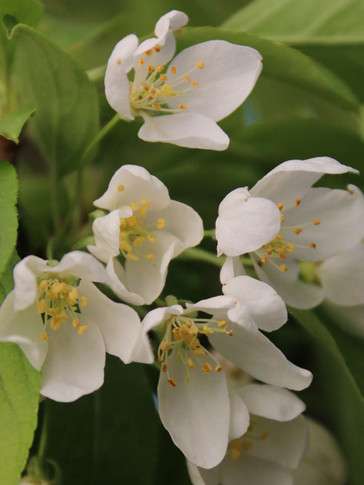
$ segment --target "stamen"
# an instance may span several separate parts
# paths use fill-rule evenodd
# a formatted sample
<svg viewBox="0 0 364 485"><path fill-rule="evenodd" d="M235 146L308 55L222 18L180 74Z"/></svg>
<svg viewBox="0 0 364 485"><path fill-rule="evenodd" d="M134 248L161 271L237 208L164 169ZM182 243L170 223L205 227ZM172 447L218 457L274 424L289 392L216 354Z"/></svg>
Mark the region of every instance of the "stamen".
<svg viewBox="0 0 364 485"><path fill-rule="evenodd" d="M221 373L222 369L221 365L217 365L215 368L215 371L219 373L220 371Z"/></svg>
<svg viewBox="0 0 364 485"><path fill-rule="evenodd" d="M187 363L188 367L192 369L196 367L194 363L192 358L188 358L187 361Z"/></svg>
<svg viewBox="0 0 364 485"><path fill-rule="evenodd" d="M44 299L43 299L39 301L36 306L36 311L38 314L42 314L46 312L47 307L46 303Z"/></svg>
<svg viewBox="0 0 364 485"><path fill-rule="evenodd" d="M158 54L160 52L161 48L161 47L157 45L157 46L154 47L154 49Z"/></svg>
<svg viewBox="0 0 364 485"><path fill-rule="evenodd" d="M218 327L221 328L226 328L227 326L227 322L223 320L219 322L218 323Z"/></svg>
<svg viewBox="0 0 364 485"><path fill-rule="evenodd" d="M126 258L130 260L137 261L139 260L138 256L133 253L130 252L126 254Z"/></svg>
<svg viewBox="0 0 364 485"><path fill-rule="evenodd" d="M269 257L268 256L264 256L266 257L261 258L261 262L264 263L268 262L269 261Z"/></svg>
<svg viewBox="0 0 364 485"><path fill-rule="evenodd" d="M87 330L88 326L87 325L83 325L79 327L77 332L78 332L79 335L81 335Z"/></svg>
<svg viewBox="0 0 364 485"><path fill-rule="evenodd" d="M44 341L47 341L48 340L48 336L46 332L42 332L40 335L40 339Z"/></svg>
<svg viewBox="0 0 364 485"><path fill-rule="evenodd" d="M131 201L130 206L133 212L137 210L139 207L139 206L136 202L132 202Z"/></svg>
<svg viewBox="0 0 364 485"><path fill-rule="evenodd" d="M150 56L152 54L152 50L150 49L146 51L145 50L145 54L148 56Z"/></svg>
<svg viewBox="0 0 364 485"><path fill-rule="evenodd" d="M294 228L293 231L295 234L299 235L302 231L303 229L300 227L296 227L298 228Z"/></svg>
<svg viewBox="0 0 364 485"><path fill-rule="evenodd" d="M203 69L205 66L204 62L200 61L199 60L196 64L196 68L201 69Z"/></svg>
<svg viewBox="0 0 364 485"><path fill-rule="evenodd" d="M73 319L72 324L72 325L74 328L78 328L80 327L80 323L79 320L75 319Z"/></svg>
<svg viewBox="0 0 364 485"><path fill-rule="evenodd" d="M195 87L199 86L199 83L196 81L195 80L192 84L193 87Z"/></svg>
<svg viewBox="0 0 364 485"><path fill-rule="evenodd" d="M144 242L145 238L141 236L137 236L133 242L133 246L138 247Z"/></svg>
<svg viewBox="0 0 364 485"><path fill-rule="evenodd" d="M154 103L152 106L154 109L159 110L161 109L161 107L158 103Z"/></svg>
<svg viewBox="0 0 364 485"><path fill-rule="evenodd" d="M81 296L83 297L80 297L79 302L80 307L85 307L87 303L87 298L85 296Z"/></svg>
<svg viewBox="0 0 364 485"><path fill-rule="evenodd" d="M156 236L155 236L152 234L148 234L147 237L148 241L154 244L155 242L156 244Z"/></svg>
<svg viewBox="0 0 364 485"><path fill-rule="evenodd" d="M212 367L210 363L205 362L202 367L202 371L205 373L210 373L212 371Z"/></svg>
<svg viewBox="0 0 364 485"><path fill-rule="evenodd" d="M171 68L171 73L174 74L176 73L176 68L177 67L173 66Z"/></svg>
<svg viewBox="0 0 364 485"><path fill-rule="evenodd" d="M160 80L165 81L168 79L166 75L165 74L161 74L159 78Z"/></svg>
<svg viewBox="0 0 364 485"><path fill-rule="evenodd" d="M145 62L144 58L140 58L139 60L139 64L140 66L144 66Z"/></svg>
<svg viewBox="0 0 364 485"><path fill-rule="evenodd" d="M183 110L184 110L188 107L187 106L183 104L179 104L179 108Z"/></svg>
<svg viewBox="0 0 364 485"><path fill-rule="evenodd" d="M147 69L148 73L152 73L153 71L153 66L150 64L148 64Z"/></svg>
<svg viewBox="0 0 364 485"><path fill-rule="evenodd" d="M282 272L284 272L288 271L288 266L285 264L283 264L279 266L279 270Z"/></svg>
<svg viewBox="0 0 364 485"><path fill-rule="evenodd" d="M277 204L278 209L281 211L283 208L283 202L282 204L281 202Z"/></svg>
<svg viewBox="0 0 364 485"><path fill-rule="evenodd" d="M149 253L150 254L146 254L145 257L147 259L152 261L156 258L155 257L153 254Z"/></svg>
<svg viewBox="0 0 364 485"><path fill-rule="evenodd" d="M233 336L233 330L230 330L225 333L229 336Z"/></svg>
<svg viewBox="0 0 364 485"><path fill-rule="evenodd" d="M118 188L119 193L120 192L124 191L124 187L125 189L124 185L119 185Z"/></svg>
<svg viewBox="0 0 364 485"><path fill-rule="evenodd" d="M310 242L309 245L310 247L315 248L317 247L315 246L317 246L315 242Z"/></svg>
<svg viewBox="0 0 364 485"><path fill-rule="evenodd" d="M249 442L246 441L241 443L241 446L244 451L247 451L251 449L252 448L252 444L253 443Z"/></svg>
<svg viewBox="0 0 364 485"><path fill-rule="evenodd" d="M161 218L157 220L157 224L156 225L157 229L163 229L165 226L165 219L163 219Z"/></svg>
<svg viewBox="0 0 364 485"><path fill-rule="evenodd" d="M176 387L177 384L176 383L175 379L171 378L169 378L168 381L172 387Z"/></svg>
<svg viewBox="0 0 364 485"><path fill-rule="evenodd" d="M146 208L150 207L149 206L149 202L143 199L141 201L140 199L140 204Z"/></svg>
<svg viewBox="0 0 364 485"><path fill-rule="evenodd" d="M163 71L164 67L165 66L159 65L158 65L154 68L156 72L161 73Z"/></svg>
<svg viewBox="0 0 364 485"><path fill-rule="evenodd" d="M321 219L315 219L313 222L314 225L319 225L321 221L319 220Z"/></svg>
<svg viewBox="0 0 364 485"><path fill-rule="evenodd" d="M191 79L186 75L185 74L184 79L187 83L191 81Z"/></svg>
<svg viewBox="0 0 364 485"><path fill-rule="evenodd" d="M300 206L301 200L300 198L296 198L295 200L295 204L298 208L299 204Z"/></svg>

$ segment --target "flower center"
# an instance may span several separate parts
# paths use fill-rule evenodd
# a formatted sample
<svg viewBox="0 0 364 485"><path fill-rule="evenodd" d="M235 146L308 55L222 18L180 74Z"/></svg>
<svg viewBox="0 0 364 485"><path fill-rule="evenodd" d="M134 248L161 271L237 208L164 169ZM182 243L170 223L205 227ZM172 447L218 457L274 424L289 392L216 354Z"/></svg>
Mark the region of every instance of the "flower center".
<svg viewBox="0 0 364 485"><path fill-rule="evenodd" d="M170 108L168 103L172 97L183 96L189 91L199 86L198 81L192 81L190 76L194 71L203 69L205 65L202 61L198 61L193 67L182 74L177 73L176 67L172 66L169 73L166 73L165 66L159 65L153 66L149 63L146 67L146 76L142 84L135 86L132 82L129 99L132 110L137 113L139 111L147 111L151 114L164 113L177 113L186 110L188 106L179 102L178 107ZM139 62L139 66L145 66L145 59L140 57Z"/></svg>
<svg viewBox="0 0 364 485"><path fill-rule="evenodd" d="M141 256L151 261L155 260L155 255L151 252L147 252L145 247L147 242L155 244L157 237L148 229L157 230L165 229L165 219L159 218L151 223L146 222L147 214L147 209L149 206L149 202L145 200L140 200L140 203L132 202L130 206L133 212L132 216L125 218L120 218L120 226L119 241L120 253L124 258L129 260L138 261Z"/></svg>
<svg viewBox="0 0 364 485"><path fill-rule="evenodd" d="M167 374L168 381L173 388L177 386L176 380L170 376L166 360L173 350L176 350L176 360L180 359L186 367L186 384L190 379L190 371L198 367L203 373L208 374L214 369L209 362L204 361L203 357L208 356L215 362L215 372L222 372L222 367L215 357L204 346L200 340L200 336L207 336L213 333L223 333L232 336L234 331L227 329L227 322L210 319L202 319L192 318L185 316L177 316L171 315L165 323L166 327L165 334L158 348L158 362L162 364L162 371ZM208 325L212 323L213 327Z"/></svg>
<svg viewBox="0 0 364 485"><path fill-rule="evenodd" d="M290 226L285 224L285 215L283 211L284 207L282 203L278 203L278 208L281 212L281 233L278 233L274 239L253 253L258 257L258 265L261 266L265 263L270 263L282 272L288 271L288 266L281 261L285 260L289 254L294 253L295 248L310 248L315 249L318 245L313 241L308 244L299 244L296 239L293 243L291 239L293 232L297 237L303 232L305 226L316 226L320 224L320 219L315 219L306 223L296 226ZM295 200L295 208L301 205L301 199L297 198ZM294 209L294 207L288 207L289 210ZM276 262L278 259L279 263Z"/></svg>
<svg viewBox="0 0 364 485"><path fill-rule="evenodd" d="M71 277L66 280L65 278L60 278L53 274L50 274L45 277L38 280L38 299L36 307L37 313L43 316L44 330L40 336L41 340L48 340L47 330L49 326L54 331L59 329L64 321L70 318L72 319L72 325L81 336L87 328L87 325L81 325L77 317L81 312L81 308L87 304L87 300L85 296L79 296L76 284L76 279Z"/></svg>

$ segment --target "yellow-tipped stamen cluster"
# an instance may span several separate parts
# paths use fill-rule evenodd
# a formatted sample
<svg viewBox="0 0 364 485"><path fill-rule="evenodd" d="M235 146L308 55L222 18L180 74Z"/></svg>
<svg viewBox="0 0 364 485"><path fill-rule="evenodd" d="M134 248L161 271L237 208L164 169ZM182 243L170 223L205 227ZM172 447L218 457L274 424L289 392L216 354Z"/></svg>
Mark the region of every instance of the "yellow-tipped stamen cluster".
<svg viewBox="0 0 364 485"><path fill-rule="evenodd" d="M87 301L86 296L79 296L78 290L76 286L55 275L50 274L38 281L38 298L36 306L36 312L42 316L44 326L44 330L40 335L40 340L48 340L48 327L55 331L59 329L66 320L71 319L73 327L77 330L78 334L82 335L88 327L80 324L78 316L81 312L81 308L86 307Z"/></svg>
<svg viewBox="0 0 364 485"><path fill-rule="evenodd" d="M174 387L177 385L176 380L169 375L169 371L165 361L173 350L177 350L176 358L181 360L186 367L186 382L189 383L190 373L191 369L199 368L203 373L208 374L213 371L220 373L222 369L221 365L216 359L202 344L200 340L201 335L207 336L213 333L222 333L232 337L233 331L227 329L227 322L210 319L192 318L185 316L175 316L171 315L165 323L166 327L165 334L158 348L158 362L162 364L162 371L167 374L168 382ZM205 361L203 357L209 357L210 362ZM213 368L211 364L211 360L215 363Z"/></svg>
<svg viewBox="0 0 364 485"><path fill-rule="evenodd" d="M247 452L253 447L254 441L266 441L269 435L268 431L264 429L264 430L260 432L254 431L254 425L250 423L247 433L241 438L232 440L229 444L228 451L232 459L237 460L240 456L242 452Z"/></svg>
<svg viewBox="0 0 364 485"><path fill-rule="evenodd" d="M306 245L299 244L296 242L287 241L287 235L291 232L299 236L303 231L305 226L313 225L316 226L320 224L320 219L316 219L311 222L306 223L299 226L290 226L284 225L286 218L283 212L284 204L281 202L276 205L281 213L281 228L283 233L278 233L274 239L255 252L258 257L258 264L261 266L268 262L274 265L279 271L284 272L288 271L288 266L281 262L287 258L287 255L294 252L295 247L303 248L307 248L309 247L315 249L318 245L313 241ZM301 198L296 198L293 207L289 207L289 209L301 206ZM281 260L280 265L273 261L278 259Z"/></svg>
<svg viewBox="0 0 364 485"><path fill-rule="evenodd" d="M148 242L154 244L158 238L149 229L156 230L154 229L160 230L165 228L166 221L162 218L158 218L154 223L148 225L145 221L149 204L147 200L142 199L138 202L133 202L129 205L133 212L132 216L125 218L120 218L119 248L121 254L125 260L138 261L141 257L151 261L155 261L155 255L151 252L145 252L145 243Z"/></svg>
<svg viewBox="0 0 364 485"><path fill-rule="evenodd" d="M171 66L169 74L167 74L164 66L160 65L152 65L147 63L147 60L141 57L138 64L147 70L147 76L141 85L136 85L132 84L129 99L132 110L136 113L139 111L148 111L151 115L154 112L174 113L186 110L187 106L181 102L177 108L170 108L168 104L170 97L183 96L186 92L199 86L197 81L191 79L191 75L194 71L204 69L205 65L203 61L198 61L193 67L183 74L179 75L176 66ZM147 56L151 55L151 50L144 52Z"/></svg>

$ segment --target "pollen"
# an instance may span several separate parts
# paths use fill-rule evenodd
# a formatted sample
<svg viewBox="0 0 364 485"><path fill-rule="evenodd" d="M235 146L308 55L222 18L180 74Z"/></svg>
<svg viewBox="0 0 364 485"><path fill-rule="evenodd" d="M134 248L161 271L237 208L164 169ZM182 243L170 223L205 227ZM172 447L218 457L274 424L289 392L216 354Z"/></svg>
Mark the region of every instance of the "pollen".
<svg viewBox="0 0 364 485"><path fill-rule="evenodd" d="M205 362L202 367L202 371L205 373L210 373L212 371L212 367L210 363L206 362Z"/></svg>
<svg viewBox="0 0 364 485"><path fill-rule="evenodd" d="M139 206L136 202L132 202L131 201L130 206L133 212L137 210L139 207Z"/></svg>
<svg viewBox="0 0 364 485"><path fill-rule="evenodd" d="M146 211L144 207L140 207L138 210L139 215L143 218L147 217L146 216Z"/></svg>
<svg viewBox="0 0 364 485"><path fill-rule="evenodd" d="M191 80L186 74L184 77L185 82L187 82L187 83L191 81Z"/></svg>
<svg viewBox="0 0 364 485"><path fill-rule="evenodd" d="M149 207L149 202L147 200L141 199L140 202L141 205L146 208Z"/></svg>
<svg viewBox="0 0 364 485"><path fill-rule="evenodd" d="M284 253L282 251L280 254L279 252L279 257L282 259L286 259L286 257Z"/></svg>
<svg viewBox="0 0 364 485"><path fill-rule="evenodd" d="M192 84L193 87L198 87L199 85L200 84L196 81L195 80Z"/></svg>
<svg viewBox="0 0 364 485"><path fill-rule="evenodd" d="M203 69L205 66L204 62L200 61L199 60L196 64L196 68L199 69Z"/></svg>
<svg viewBox="0 0 364 485"><path fill-rule="evenodd" d="M148 64L147 69L148 73L152 73L153 71L153 66L150 64Z"/></svg>
<svg viewBox="0 0 364 485"><path fill-rule="evenodd" d="M295 204L298 208L299 204L300 206L301 200L300 198L296 198L295 200Z"/></svg>
<svg viewBox="0 0 364 485"><path fill-rule="evenodd" d="M277 204L278 209L281 211L283 208L283 202L282 204L281 202Z"/></svg>
<svg viewBox="0 0 364 485"><path fill-rule="evenodd" d="M87 325L83 325L79 327L77 331L79 335L81 335L87 330L88 326Z"/></svg>
<svg viewBox="0 0 364 485"><path fill-rule="evenodd" d="M150 50L145 51L145 53L148 57L149 56L152 54L152 49L148 49Z"/></svg>
<svg viewBox="0 0 364 485"><path fill-rule="evenodd" d="M268 262L269 261L269 257L268 256L264 256L266 257L261 258L261 262L264 263Z"/></svg>
<svg viewBox="0 0 364 485"><path fill-rule="evenodd" d="M47 341L48 340L48 336L46 332L42 332L40 335L40 339L44 341Z"/></svg>
<svg viewBox="0 0 364 485"><path fill-rule="evenodd" d="M139 64L140 66L144 66L145 62L144 58L140 58L139 60Z"/></svg>
<svg viewBox="0 0 364 485"><path fill-rule="evenodd" d="M42 314L46 312L47 307L46 303L44 299L43 299L39 301L36 306L36 310L38 314Z"/></svg>
<svg viewBox="0 0 364 485"><path fill-rule="evenodd" d="M155 46L154 49L157 53L159 53L161 49L161 47L159 46Z"/></svg>
<svg viewBox="0 0 364 485"><path fill-rule="evenodd" d="M215 368L215 371L219 373L220 371L221 373L222 369L221 365L217 365Z"/></svg>
<svg viewBox="0 0 364 485"><path fill-rule="evenodd" d="M44 291L47 287L47 282L44 280L42 280L38 286L38 288L37 286L38 291Z"/></svg>
<svg viewBox="0 0 364 485"><path fill-rule="evenodd" d="M125 188L124 185L120 184L119 186L118 184L118 191L120 192L124 191Z"/></svg>
<svg viewBox="0 0 364 485"><path fill-rule="evenodd" d="M155 67L155 71L159 73L161 73L163 71L164 67L163 65L158 65Z"/></svg>
<svg viewBox="0 0 364 485"><path fill-rule="evenodd" d="M166 373L168 369L167 365L165 363L162 367L162 372Z"/></svg>
<svg viewBox="0 0 364 485"><path fill-rule="evenodd" d="M229 336L233 336L233 330L230 330L225 333Z"/></svg>
<svg viewBox="0 0 364 485"><path fill-rule="evenodd" d="M171 342L167 342L164 340L163 340L160 345L161 350L165 353L166 352L172 347L172 343Z"/></svg>
<svg viewBox="0 0 364 485"><path fill-rule="evenodd" d="M126 254L126 258L130 260L137 261L139 260L138 256L133 253L130 252Z"/></svg>
<svg viewBox="0 0 364 485"><path fill-rule="evenodd" d="M133 246L137 247L141 246L145 239L143 236L139 236L135 238L133 242Z"/></svg>
<svg viewBox="0 0 364 485"><path fill-rule="evenodd" d="M221 320L223 321L218 322L218 327L221 328L226 328L227 326L227 322L225 320Z"/></svg>
<svg viewBox="0 0 364 485"><path fill-rule="evenodd" d="M168 79L166 75L165 74L161 74L159 78L160 80L165 81Z"/></svg>
<svg viewBox="0 0 364 485"><path fill-rule="evenodd" d="M145 258L152 261L156 258L155 257L153 254L149 253L145 255Z"/></svg>
<svg viewBox="0 0 364 485"><path fill-rule="evenodd" d="M192 369L195 368L195 365L192 358L188 358L187 361L187 363L188 367Z"/></svg>
<svg viewBox="0 0 364 485"><path fill-rule="evenodd" d="M161 109L161 107L158 103L154 103L152 106L154 109L159 110Z"/></svg>
<svg viewBox="0 0 364 485"><path fill-rule="evenodd" d="M294 244L290 243L286 243L286 244L285 248L286 252L291 253L294 251L294 246L295 248Z"/></svg>
<svg viewBox="0 0 364 485"><path fill-rule="evenodd" d="M188 107L187 106L183 104L179 104L179 108L182 110L184 110Z"/></svg>
<svg viewBox="0 0 364 485"><path fill-rule="evenodd" d="M196 347L193 351L193 354L198 356L202 356L206 355L206 353L204 349L200 347Z"/></svg>
<svg viewBox="0 0 364 485"><path fill-rule="evenodd" d="M176 73L176 66L172 66L171 69L171 73L174 74Z"/></svg>
<svg viewBox="0 0 364 485"><path fill-rule="evenodd" d="M315 219L313 222L314 225L319 225L321 221L319 220L321 219Z"/></svg>
<svg viewBox="0 0 364 485"><path fill-rule="evenodd" d="M73 319L72 324L73 327L75 328L79 328L81 326L79 320L75 319Z"/></svg>
<svg viewBox="0 0 364 485"><path fill-rule="evenodd" d="M283 214L281 214L281 222L284 223L285 221L285 215Z"/></svg>
<svg viewBox="0 0 364 485"><path fill-rule="evenodd" d="M300 227L296 227L298 228L295 228L294 227L293 232L298 235L302 232L302 228Z"/></svg>
<svg viewBox="0 0 364 485"><path fill-rule="evenodd" d="M310 247L315 248L317 247L315 246L317 246L315 242L310 242L309 245Z"/></svg>
<svg viewBox="0 0 364 485"><path fill-rule="evenodd" d="M279 266L279 270L282 272L284 272L288 271L288 266L285 264L283 264Z"/></svg>
<svg viewBox="0 0 364 485"><path fill-rule="evenodd" d="M177 387L175 386L177 385L175 379L171 378L169 379L168 380L169 384L173 387Z"/></svg>
<svg viewBox="0 0 364 485"><path fill-rule="evenodd" d="M163 229L165 226L165 219L159 218L157 221L156 227L158 228L156 229Z"/></svg>

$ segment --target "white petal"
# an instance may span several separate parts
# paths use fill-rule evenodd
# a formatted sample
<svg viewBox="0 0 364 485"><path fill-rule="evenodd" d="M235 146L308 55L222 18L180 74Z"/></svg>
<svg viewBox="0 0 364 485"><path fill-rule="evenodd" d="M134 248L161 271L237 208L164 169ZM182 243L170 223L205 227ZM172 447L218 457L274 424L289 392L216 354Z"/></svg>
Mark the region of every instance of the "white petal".
<svg viewBox="0 0 364 485"><path fill-rule="evenodd" d="M239 438L244 435L248 428L249 424L249 412L245 402L236 391L236 390L229 387L230 411L230 420L229 441Z"/></svg>
<svg viewBox="0 0 364 485"><path fill-rule="evenodd" d="M134 119L130 112L129 95L129 82L127 74L133 66L134 62L134 54L138 44L138 39L134 34L130 34L117 43L108 61L105 76L105 91L106 97L111 107L120 114L129 119Z"/></svg>
<svg viewBox="0 0 364 485"><path fill-rule="evenodd" d="M233 336L211 334L209 339L214 347L226 358L230 360L249 374L257 379L267 383L295 390L301 390L309 386L312 380L312 374L307 370L300 368L289 362L280 350L276 347L260 332L253 332L235 324L228 325L233 331Z"/></svg>
<svg viewBox="0 0 364 485"><path fill-rule="evenodd" d="M280 296L267 284L248 276L238 276L227 283L223 288L223 293L234 298L247 307L254 321L258 327L264 330L269 331L275 330L279 328L286 322L288 317L286 307Z"/></svg>
<svg viewBox="0 0 364 485"><path fill-rule="evenodd" d="M155 28L155 35L161 39L167 34L169 30L173 31L178 29L187 24L188 20L188 16L184 12L176 10L172 10L161 17L157 22Z"/></svg>
<svg viewBox="0 0 364 485"><path fill-rule="evenodd" d="M153 117L147 115L143 112L143 117L145 122L139 130L138 135L142 140L150 142L160 142L171 143L182 147L217 150L225 150L229 144L229 139L225 132L212 120L198 113L181 113L163 116Z"/></svg>
<svg viewBox="0 0 364 485"><path fill-rule="evenodd" d="M282 163L276 167L261 179L251 190L251 195L269 198L276 203L283 203L285 207L294 207L296 198L302 198L313 184L324 174L340 174L349 172L358 173L358 171L350 167L344 165L329 157L318 157L305 160L290 160Z"/></svg>
<svg viewBox="0 0 364 485"><path fill-rule="evenodd" d="M299 263L291 259L286 259L285 263L289 270L282 272L276 267L269 263L264 264L261 268L257 263L257 258L253 256L254 267L260 279L273 287L283 299L286 304L296 308L305 309L313 308L320 304L324 298L324 293L323 289L315 284L310 284L302 282L298 277L300 269Z"/></svg>
<svg viewBox="0 0 364 485"><path fill-rule="evenodd" d="M176 68L176 75L184 76L187 72L192 82L199 82L198 86L191 89L183 95L183 102L187 107L186 111L199 113L215 121L223 119L239 106L251 92L262 69L262 58L259 52L249 47L233 44L220 40L213 40L194 45L184 50L175 57L173 64ZM181 99L173 96L168 103L170 107L178 108ZM199 69L195 67L198 62L204 62L204 69ZM170 72L171 66L167 72L169 80L174 76ZM170 83L173 87L173 78Z"/></svg>
<svg viewBox="0 0 364 485"><path fill-rule="evenodd" d="M181 305L173 305L169 307L162 307L156 308L147 313L142 322L142 325L145 331L147 332L160 324L166 319L167 319L169 315L181 315L184 311Z"/></svg>
<svg viewBox="0 0 364 485"><path fill-rule="evenodd" d="M320 278L325 291L326 297L336 305L349 306L364 305L364 242L362 242L350 250L333 257L323 262L317 269Z"/></svg>
<svg viewBox="0 0 364 485"><path fill-rule="evenodd" d="M249 456L271 461L285 467L294 469L298 466L307 448L308 442L308 431L306 419L301 415L292 420L284 422L252 416L251 419L251 425L253 429L250 434L253 436L261 436L264 432L266 439L249 440L249 434L245 435L243 439L252 443L252 447L245 452Z"/></svg>
<svg viewBox="0 0 364 485"><path fill-rule="evenodd" d="M286 389L270 385L253 384L236 389L237 394L241 397L247 406L250 413L263 417L279 421L289 421L295 418L305 410L305 406L303 402L292 393Z"/></svg>
<svg viewBox="0 0 364 485"><path fill-rule="evenodd" d="M129 363L135 360L135 349L138 349L138 355L142 358L141 362L146 363L152 363L154 359L152 351L148 340L143 329L137 312L128 306L123 304L114 302L108 298L91 283L82 281L78 289L79 294L87 297L87 304L82 310L82 314L91 320L100 330L103 337L107 352L118 357L125 363ZM140 346L142 342L145 351Z"/></svg>
<svg viewBox="0 0 364 485"><path fill-rule="evenodd" d="M355 190L348 191L344 190L323 188L312 188L307 193L299 206L286 212L281 231L285 239L295 244L295 248L291 256L302 261L319 261L351 248L360 242L363 234L364 214L364 200L362 194ZM298 235L293 232L293 227L302 226L302 232ZM309 246L312 241L316 244L315 249ZM315 219L321 222L317 225L313 224ZM292 226L291 230L286 226Z"/></svg>
<svg viewBox="0 0 364 485"><path fill-rule="evenodd" d="M66 276L69 275L95 282L106 283L106 274L104 266L91 255L82 251L73 251L66 254L61 260L57 266L49 268L48 272L57 274L62 273Z"/></svg>
<svg viewBox="0 0 364 485"><path fill-rule="evenodd" d="M276 236L280 229L280 214L276 205L266 198L252 197L246 188L238 188L229 193L223 200L219 207L219 215L216 221L216 238L218 242L218 255L225 254L228 256L236 256L259 249L263 245L269 242Z"/></svg>
<svg viewBox="0 0 364 485"><path fill-rule="evenodd" d="M108 262L106 267L106 271L108 276L108 284L115 294L120 298L131 304L138 305L144 305L144 300L142 296L127 289L126 284L125 270L119 261L115 257Z"/></svg>
<svg viewBox="0 0 364 485"><path fill-rule="evenodd" d="M247 456L244 451L238 459L234 460L228 456L220 466L220 474L221 478L218 485L236 485L240 484L255 485L293 485L292 473L289 470L267 460L263 460L249 456ZM200 469L201 476L204 478L204 471Z"/></svg>
<svg viewBox="0 0 364 485"><path fill-rule="evenodd" d="M40 371L46 355L48 346L46 341L41 340L40 336L43 331L43 323L40 315L36 313L36 309L35 305L31 305L24 310L14 311L14 291L11 291L6 297L0 308L0 342L11 342L17 344L22 350L33 367Z"/></svg>
<svg viewBox="0 0 364 485"><path fill-rule="evenodd" d="M133 201L139 203L140 199L148 201L151 207L155 210L161 209L167 206L170 200L167 188L158 178L150 174L145 168L135 165L125 165L118 169L115 173L110 181L107 191L98 199L94 201L94 205L101 208L110 210L111 211L120 207L129 205Z"/></svg>
<svg viewBox="0 0 364 485"><path fill-rule="evenodd" d="M161 371L158 387L159 411L162 422L170 434L176 446L180 448L185 455L187 459L199 466L206 468L211 468L218 464L224 457L228 443L229 421L229 402L225 374L212 371L208 374L204 374L198 367L190 370L190 381L186 384L186 367L180 359L176 363L176 354L174 351L166 361L170 377L176 380L176 387L172 387L167 380L167 375ZM209 356L205 356L203 361L210 362L214 369L216 364Z"/></svg>
<svg viewBox="0 0 364 485"><path fill-rule="evenodd" d="M54 400L62 402L74 401L83 395L93 392L101 386L104 380L105 350L104 342L99 329L85 316L80 315L80 323L88 327L82 335L78 334L76 329L72 327L69 320L64 321L61 327L57 331L50 330L48 334L48 353L42 369L42 383L41 394Z"/></svg>
<svg viewBox="0 0 364 485"><path fill-rule="evenodd" d="M15 265L13 272L14 284L14 310L22 310L35 302L37 294L37 277L43 273L48 271L47 261L35 256L28 256Z"/></svg>
<svg viewBox="0 0 364 485"><path fill-rule="evenodd" d="M105 216L97 217L93 223L92 228L95 238L95 245L90 245L86 248L97 258L106 263L112 258L119 255L120 250L119 247L120 241L119 237L120 233L120 210L114 210ZM130 208L130 216L132 212Z"/></svg>
<svg viewBox="0 0 364 485"><path fill-rule="evenodd" d="M219 466L216 467L209 470L200 469L196 465L191 462L187 460L187 468L189 475L191 481L193 485L219 485ZM204 477L203 479L201 474L202 472Z"/></svg>
<svg viewBox="0 0 364 485"><path fill-rule="evenodd" d="M182 243L184 248L193 247L200 243L203 237L203 223L201 218L197 212L189 206L185 204L172 200L171 200L167 207L158 212L158 218L165 219L165 230L178 238Z"/></svg>
<svg viewBox="0 0 364 485"><path fill-rule="evenodd" d="M227 257L221 269L220 274L220 281L222 285L226 285L231 279L237 276L245 275L246 274L244 266L241 262L239 257Z"/></svg>

